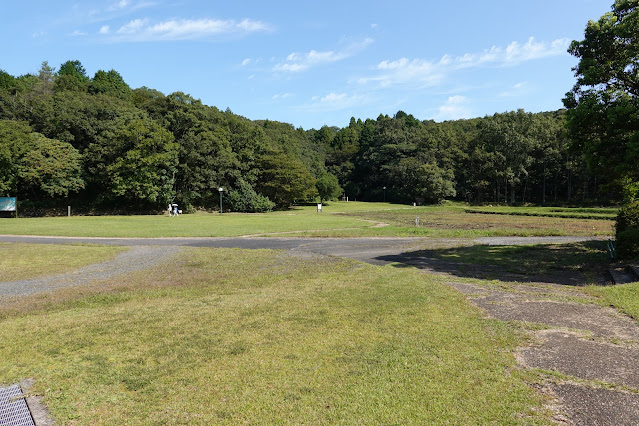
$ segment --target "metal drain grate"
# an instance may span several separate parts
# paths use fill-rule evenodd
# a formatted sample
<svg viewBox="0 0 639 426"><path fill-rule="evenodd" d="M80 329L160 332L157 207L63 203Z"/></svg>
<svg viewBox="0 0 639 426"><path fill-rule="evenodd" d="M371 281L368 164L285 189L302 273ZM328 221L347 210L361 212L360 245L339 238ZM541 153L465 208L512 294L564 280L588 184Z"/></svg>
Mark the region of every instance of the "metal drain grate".
<svg viewBox="0 0 639 426"><path fill-rule="evenodd" d="M25 398L15 398L23 395L19 385L12 385L6 388L0 387L0 426L35 426L35 425L26 402Z"/></svg>

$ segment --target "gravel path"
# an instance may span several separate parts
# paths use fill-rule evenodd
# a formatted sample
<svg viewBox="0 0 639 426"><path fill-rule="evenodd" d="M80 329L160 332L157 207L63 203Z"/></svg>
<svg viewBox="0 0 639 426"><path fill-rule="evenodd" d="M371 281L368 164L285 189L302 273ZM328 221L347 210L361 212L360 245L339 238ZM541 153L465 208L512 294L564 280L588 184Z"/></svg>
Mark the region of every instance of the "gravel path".
<svg viewBox="0 0 639 426"><path fill-rule="evenodd" d="M129 273L150 268L163 263L167 261L180 251L181 247L169 246L133 246L129 249L119 254L113 259L102 263L90 265L71 272L58 275L0 283L0 298L8 296L20 296L52 291L61 288L88 284L93 281L111 279Z"/></svg>

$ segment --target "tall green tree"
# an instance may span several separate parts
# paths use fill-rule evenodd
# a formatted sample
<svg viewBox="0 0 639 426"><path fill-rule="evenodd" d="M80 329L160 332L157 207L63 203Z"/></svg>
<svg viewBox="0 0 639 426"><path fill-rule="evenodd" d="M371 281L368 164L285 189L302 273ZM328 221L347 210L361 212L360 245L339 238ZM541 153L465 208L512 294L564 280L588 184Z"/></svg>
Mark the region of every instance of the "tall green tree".
<svg viewBox="0 0 639 426"><path fill-rule="evenodd" d="M639 181L639 145L639 0L616 0L612 6L612 10L604 15L597 21L588 21L582 41L573 41L569 49L570 53L579 59L579 63L573 70L578 80L563 101L567 109L567 130L575 148L583 152L590 168L609 178L627 182L629 189Z"/></svg>
<svg viewBox="0 0 639 426"><path fill-rule="evenodd" d="M295 200L303 200L316 195L315 180L301 161L294 159L281 152L273 152L260 157L258 161L259 179L256 185L257 192L262 194L275 203L276 207L281 208L286 208L292 205Z"/></svg>
<svg viewBox="0 0 639 426"><path fill-rule="evenodd" d="M315 183L316 188L320 198L320 202L336 198L342 193L342 189L339 185L338 180L336 176L330 173L325 173L318 178Z"/></svg>
<svg viewBox="0 0 639 426"><path fill-rule="evenodd" d="M89 93L96 94L107 94L107 95L127 100L131 98L132 93L131 89L118 72L114 70L107 71L99 70L95 74L88 87Z"/></svg>
<svg viewBox="0 0 639 426"><path fill-rule="evenodd" d="M116 142L120 148L121 155L111 164L106 169L109 181L109 189L118 201L122 201L131 208L154 207L161 207L174 199L174 179L177 171L178 157L178 145L173 142L173 135L154 121L149 119L143 120L138 119L131 122L117 134Z"/></svg>
<svg viewBox="0 0 639 426"><path fill-rule="evenodd" d="M22 194L32 199L43 193L47 198L68 197L71 192L75 193L84 188L84 182L82 178L82 166L81 155L71 144L53 139L49 139L35 132L31 136L30 149L19 162L19 171L20 187Z"/></svg>
<svg viewBox="0 0 639 426"><path fill-rule="evenodd" d="M55 83L55 90L58 91L66 90L81 91L85 91L90 80L86 73L85 69L79 60L69 60L60 65Z"/></svg>
<svg viewBox="0 0 639 426"><path fill-rule="evenodd" d="M28 152L32 131L27 123L10 120L0 120L0 195L5 196L16 195L18 190L19 168L21 158Z"/></svg>

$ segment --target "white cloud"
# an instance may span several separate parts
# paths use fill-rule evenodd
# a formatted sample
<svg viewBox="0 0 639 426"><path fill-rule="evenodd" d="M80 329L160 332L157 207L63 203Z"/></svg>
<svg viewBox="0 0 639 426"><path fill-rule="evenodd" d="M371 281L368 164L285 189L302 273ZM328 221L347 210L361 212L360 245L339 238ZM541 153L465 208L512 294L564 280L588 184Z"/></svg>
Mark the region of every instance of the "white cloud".
<svg viewBox="0 0 639 426"><path fill-rule="evenodd" d="M70 35L74 37L83 36L87 36L88 34L79 30L74 30Z"/></svg>
<svg viewBox="0 0 639 426"><path fill-rule="evenodd" d="M276 100L285 99L295 96L291 93L284 93L280 94L276 94L272 96L272 100Z"/></svg>
<svg viewBox="0 0 639 426"><path fill-rule="evenodd" d="M527 91L528 91L528 83L526 82L520 82L515 84L509 88L501 92L498 96L501 97L510 97L519 96L523 94Z"/></svg>
<svg viewBox="0 0 639 426"><path fill-rule="evenodd" d="M250 64L252 62L250 58L247 58L243 60L241 64L242 66L246 66Z"/></svg>
<svg viewBox="0 0 639 426"><path fill-rule="evenodd" d="M446 102L438 108L438 113L432 118L440 121L447 120L454 120L472 117L471 110L467 106L469 102L468 98L460 95L456 95L448 98Z"/></svg>
<svg viewBox="0 0 639 426"><path fill-rule="evenodd" d="M241 21L229 20L204 19L192 20L183 19L179 20L175 19L153 24L147 19L134 19L121 27L116 31L119 36L116 40L123 41L149 41L172 40L186 40L202 38L211 36L231 34L245 34L262 31L270 31L270 26L263 22L246 19Z"/></svg>
<svg viewBox="0 0 639 426"><path fill-rule="evenodd" d="M310 104L303 105L297 108L302 110L313 111L330 111L341 110L369 103L370 99L365 96L356 94L338 93L332 92L322 96L312 96Z"/></svg>
<svg viewBox="0 0 639 426"><path fill-rule="evenodd" d="M326 51L322 52L314 50L304 53L293 52L287 56L286 61L276 64L273 69L274 71L285 72L298 72L305 71L314 66L324 64L340 61L349 57L364 49L374 41L369 37L360 42L350 44L340 51Z"/></svg>
<svg viewBox="0 0 639 426"><path fill-rule="evenodd" d="M362 78L358 82L365 84L372 82L376 83L381 87L386 87L405 84L417 85L421 87L427 87L439 84L445 78L442 63L434 63L421 59L410 60L406 58L402 58L394 61L383 61L377 65L376 69L381 72L377 76Z"/></svg>
<svg viewBox="0 0 639 426"><path fill-rule="evenodd" d="M100 34L109 34L110 30L110 27L108 25L104 25L100 28L99 33Z"/></svg>
<svg viewBox="0 0 639 426"><path fill-rule="evenodd" d="M154 6L156 3L149 1L141 1L133 4L130 0L119 0L110 6L107 10L111 12L116 12L124 10L133 11L152 6Z"/></svg>
<svg viewBox="0 0 639 426"><path fill-rule="evenodd" d="M138 33L144 29L148 22L148 19L135 19L126 24L118 29L117 32L119 34L134 34Z"/></svg>
<svg viewBox="0 0 639 426"><path fill-rule="evenodd" d="M551 42L536 42L532 36L524 45L514 41L505 47L494 46L479 53L467 53L460 56L454 56L446 54L437 61L422 59L414 59L402 58L395 60L386 60L379 63L376 68L378 74L373 76L361 78L357 81L363 84L376 83L381 87L386 87L404 84L421 87L431 87L439 84L451 74L457 70L486 66L495 66L500 67L517 65L527 61L565 54L569 44L569 40L564 38L555 40Z"/></svg>

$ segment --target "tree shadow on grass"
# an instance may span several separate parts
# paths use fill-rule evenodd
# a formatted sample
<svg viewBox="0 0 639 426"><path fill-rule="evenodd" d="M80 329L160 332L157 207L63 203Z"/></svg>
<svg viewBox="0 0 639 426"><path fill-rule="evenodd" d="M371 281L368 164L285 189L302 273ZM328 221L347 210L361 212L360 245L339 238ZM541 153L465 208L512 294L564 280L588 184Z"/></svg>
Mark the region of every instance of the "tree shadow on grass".
<svg viewBox="0 0 639 426"><path fill-rule="evenodd" d="M414 267L436 273L444 273L467 278L496 279L504 281L537 282L579 286L589 284L605 284L604 272L609 263L605 243L601 241L589 241L585 242L564 244L547 244L520 246L492 246L484 245L415 251L395 255L381 256L376 259L393 264L397 267Z"/></svg>

